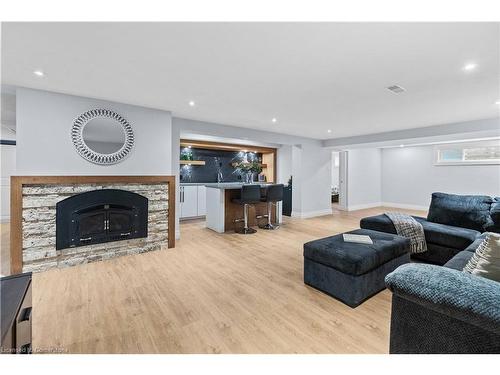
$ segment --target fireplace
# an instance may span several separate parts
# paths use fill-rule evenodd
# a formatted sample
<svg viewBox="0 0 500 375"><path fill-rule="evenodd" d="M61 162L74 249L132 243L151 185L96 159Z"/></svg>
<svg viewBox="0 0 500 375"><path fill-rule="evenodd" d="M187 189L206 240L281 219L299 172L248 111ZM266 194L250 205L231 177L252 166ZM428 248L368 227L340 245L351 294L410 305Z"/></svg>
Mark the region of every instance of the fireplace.
<svg viewBox="0 0 500 375"><path fill-rule="evenodd" d="M142 195L128 191L115 189L104 189L85 192L72 196L61 201L56 204L56 251L71 247L75 247L101 243L147 237L148 233L148 199Z"/></svg>

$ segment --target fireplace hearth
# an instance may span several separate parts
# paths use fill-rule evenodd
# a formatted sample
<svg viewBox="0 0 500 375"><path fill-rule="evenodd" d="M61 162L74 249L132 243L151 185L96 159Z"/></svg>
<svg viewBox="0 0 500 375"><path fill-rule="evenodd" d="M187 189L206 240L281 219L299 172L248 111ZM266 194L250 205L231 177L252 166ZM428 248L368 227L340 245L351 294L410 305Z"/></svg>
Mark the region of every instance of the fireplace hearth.
<svg viewBox="0 0 500 375"><path fill-rule="evenodd" d="M136 238L144 238L148 236L148 199L142 195L128 191L116 189L102 189L81 193L62 200L56 204L56 251L71 247L75 247Z"/></svg>

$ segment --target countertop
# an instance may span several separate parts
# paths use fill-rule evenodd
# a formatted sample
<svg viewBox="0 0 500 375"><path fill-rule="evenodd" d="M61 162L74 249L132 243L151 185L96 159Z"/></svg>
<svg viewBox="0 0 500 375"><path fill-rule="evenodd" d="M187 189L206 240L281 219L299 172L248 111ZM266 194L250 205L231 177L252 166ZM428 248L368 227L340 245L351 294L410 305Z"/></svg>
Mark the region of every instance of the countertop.
<svg viewBox="0 0 500 375"><path fill-rule="evenodd" d="M242 185L247 185L240 182L230 182L226 183L181 183L180 186L204 186L223 190L232 189L240 189ZM260 185L261 187L265 187L271 185L273 185L273 183L259 183L255 182L257 183L252 183L252 185Z"/></svg>

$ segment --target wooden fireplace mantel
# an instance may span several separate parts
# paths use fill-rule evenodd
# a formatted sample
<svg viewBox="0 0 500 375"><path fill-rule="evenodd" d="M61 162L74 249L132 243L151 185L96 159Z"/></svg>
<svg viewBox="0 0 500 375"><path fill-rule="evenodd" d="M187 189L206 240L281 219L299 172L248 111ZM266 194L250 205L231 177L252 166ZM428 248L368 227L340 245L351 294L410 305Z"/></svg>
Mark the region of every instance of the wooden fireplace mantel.
<svg viewBox="0 0 500 375"><path fill-rule="evenodd" d="M11 274L21 273L23 268L22 247L23 240L22 225L22 190L23 186L44 184L80 184L103 183L168 183L168 247L171 248L175 247L175 176L156 176L11 176L11 209L10 232L10 248Z"/></svg>

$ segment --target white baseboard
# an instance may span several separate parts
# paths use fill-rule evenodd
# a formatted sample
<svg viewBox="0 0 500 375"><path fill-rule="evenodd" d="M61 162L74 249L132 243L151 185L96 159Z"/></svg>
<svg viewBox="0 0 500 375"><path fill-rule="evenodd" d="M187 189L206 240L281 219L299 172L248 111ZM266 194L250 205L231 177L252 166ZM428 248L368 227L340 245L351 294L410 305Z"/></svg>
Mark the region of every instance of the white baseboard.
<svg viewBox="0 0 500 375"><path fill-rule="evenodd" d="M371 208L379 207L383 204L380 202L373 202L375 203L371 203L356 205L352 205L347 207L347 211L353 211Z"/></svg>
<svg viewBox="0 0 500 375"><path fill-rule="evenodd" d="M304 212L292 211L292 217L295 217L303 219L311 218L321 216L330 215L332 214L332 210L330 207L329 209L325 209L321 210Z"/></svg>
<svg viewBox="0 0 500 375"><path fill-rule="evenodd" d="M0 223L6 223L10 222L10 215L6 215L4 216L0 216Z"/></svg>
<svg viewBox="0 0 500 375"><path fill-rule="evenodd" d="M417 210L428 211L429 207L427 206L415 205L409 204L405 204L389 202L382 202L381 205L385 207L396 208L406 209Z"/></svg>

